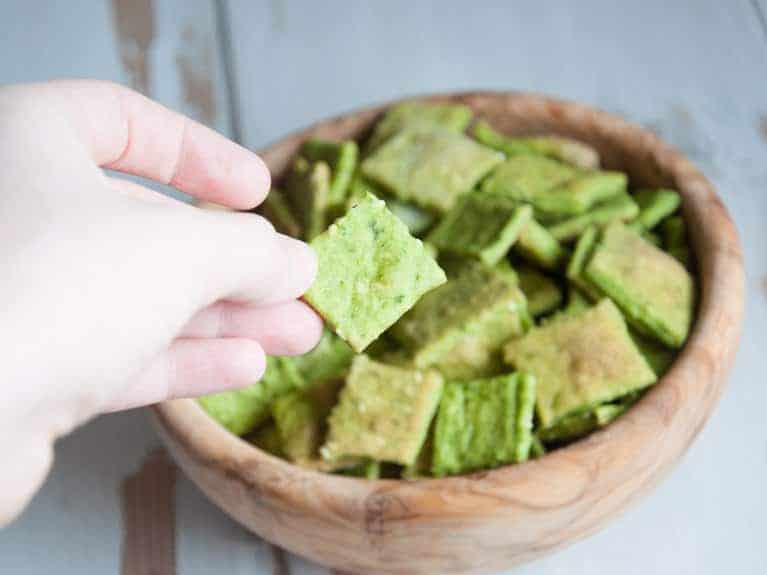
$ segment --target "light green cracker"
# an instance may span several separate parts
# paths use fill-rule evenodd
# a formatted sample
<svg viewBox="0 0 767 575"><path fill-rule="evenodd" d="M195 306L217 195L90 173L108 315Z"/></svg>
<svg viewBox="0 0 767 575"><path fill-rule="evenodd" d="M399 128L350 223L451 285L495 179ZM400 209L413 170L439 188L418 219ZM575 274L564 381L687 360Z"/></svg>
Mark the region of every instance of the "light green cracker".
<svg viewBox="0 0 767 575"><path fill-rule="evenodd" d="M532 218L521 231L512 250L526 260L546 270L554 271L562 268L568 257L569 253L549 231Z"/></svg>
<svg viewBox="0 0 767 575"><path fill-rule="evenodd" d="M410 236L405 225L387 210L383 201L369 195L312 242L318 258L319 268L317 277L304 298L323 316L337 334L349 343L355 351L362 351L418 301L422 295L445 282L446 276L434 259L427 254L421 241Z"/></svg>
<svg viewBox="0 0 767 575"><path fill-rule="evenodd" d="M324 162L331 168L331 177L328 195L328 209L332 212L332 216L337 216L343 213L351 181L357 166L359 152L356 142L349 140L339 142L317 139L310 139L303 144L299 153L311 162Z"/></svg>
<svg viewBox="0 0 767 575"><path fill-rule="evenodd" d="M391 107L377 123L366 145L366 151L371 151L395 134L407 128L439 128L458 133L463 132L471 120L472 114L471 109L464 105L458 104L434 104L414 102L406 102Z"/></svg>
<svg viewBox="0 0 767 575"><path fill-rule="evenodd" d="M445 130L412 129L399 132L376 150L373 154L362 162L361 169L365 177L382 186L399 199L416 204L422 208L444 214L451 209L460 196L470 191L478 181L503 159L503 155L478 144L466 136Z"/></svg>
<svg viewBox="0 0 767 575"><path fill-rule="evenodd" d="M583 272L593 252L598 240L599 232L595 226L591 226L582 233L578 240L566 270L566 275L569 281L575 286L584 294L594 301L601 299L602 293L585 278Z"/></svg>
<svg viewBox="0 0 767 575"><path fill-rule="evenodd" d="M391 334L410 350L413 365L419 368L436 367L448 378L471 378L498 374L502 368L500 349L507 340L523 333L531 323L524 295L513 281L503 272L476 262L464 266L450 282L428 294L392 328Z"/></svg>
<svg viewBox="0 0 767 575"><path fill-rule="evenodd" d="M538 208L539 202L549 194L551 190L577 177L581 172L570 166L546 157L533 155L519 155L511 157L496 167L490 175L482 181L481 188L484 192L504 195L519 202L531 203L534 207Z"/></svg>
<svg viewBox="0 0 767 575"><path fill-rule="evenodd" d="M293 213L287 200L284 195L279 189L271 189L263 203L259 208L259 212L268 220L269 220L278 232L297 238L302 237L302 230L301 225Z"/></svg>
<svg viewBox="0 0 767 575"><path fill-rule="evenodd" d="M583 169L599 169L599 154L593 147L576 140L559 136L512 137L501 134L493 129L486 121L480 120L475 125L472 132L475 138L483 144L503 152L508 156L523 154L534 154L546 156Z"/></svg>
<svg viewBox="0 0 767 575"><path fill-rule="evenodd" d="M532 216L532 207L524 205L519 205L508 197L482 192L475 192L465 195L429 235L427 240L440 251L470 257L476 257L484 263L491 266L499 262L507 253Z"/></svg>
<svg viewBox="0 0 767 575"><path fill-rule="evenodd" d="M290 359L270 356L267 360L267 367L263 377L259 382L244 388L201 397L198 401L209 415L234 434L241 435L247 434L269 418L271 403L278 397L305 386L305 381Z"/></svg>
<svg viewBox="0 0 767 575"><path fill-rule="evenodd" d="M615 223L606 228L584 271L585 277L603 293L612 299L623 311L630 323L642 332L673 348L678 348L683 345L689 332L693 317L695 294L693 279L684 267L674 258L645 240L624 225Z"/></svg>
<svg viewBox="0 0 767 575"><path fill-rule="evenodd" d="M552 311L560 306L563 300L563 294L556 282L536 269L528 266L520 266L517 271L520 288L527 298L528 311L532 316L536 317Z"/></svg>
<svg viewBox="0 0 767 575"><path fill-rule="evenodd" d="M670 189L660 188L662 189L642 189L636 192L635 199L639 207L640 211L636 219L632 222L632 226L639 231L654 229L659 223L672 214L678 209L681 203L681 198L678 192Z"/></svg>
<svg viewBox="0 0 767 575"><path fill-rule="evenodd" d="M304 232L304 239L311 240L324 230L327 225L327 213L328 209L331 178L331 171L329 165L323 162L316 162L312 163L299 156L294 162L285 184L285 192L291 204L294 208Z"/></svg>
<svg viewBox="0 0 767 575"><path fill-rule="evenodd" d="M443 386L442 376L434 370L421 371L391 366L376 362L363 355L355 358L346 385L343 389L338 403L329 417L329 429L327 441L321 450L323 458L333 460L342 457L363 457L411 466L418 455L437 407Z"/></svg>
<svg viewBox="0 0 767 575"><path fill-rule="evenodd" d="M535 394L535 379L514 373L492 378L448 383L445 388L435 423L432 458L432 474L437 477L460 474L526 460L529 455L532 438L533 407Z"/></svg>
<svg viewBox="0 0 767 575"><path fill-rule="evenodd" d="M504 359L517 369L533 374L537 381L536 409L542 427L549 427L565 416L586 410L652 384L656 381L656 376L631 339L621 313L609 299L605 299L595 306L575 315L559 315L547 323L532 330L523 337L511 340L504 348Z"/></svg>
<svg viewBox="0 0 767 575"><path fill-rule="evenodd" d="M583 214L599 203L626 194L628 179L626 175L620 172L608 171L592 171L583 173L553 188L536 199L535 205L538 210L557 217L572 216Z"/></svg>
<svg viewBox="0 0 767 575"><path fill-rule="evenodd" d="M568 219L550 226L548 230L554 238L563 242L574 240L592 225L602 227L614 221L629 221L638 215L639 209L636 203L630 195L623 194L596 206L588 212Z"/></svg>

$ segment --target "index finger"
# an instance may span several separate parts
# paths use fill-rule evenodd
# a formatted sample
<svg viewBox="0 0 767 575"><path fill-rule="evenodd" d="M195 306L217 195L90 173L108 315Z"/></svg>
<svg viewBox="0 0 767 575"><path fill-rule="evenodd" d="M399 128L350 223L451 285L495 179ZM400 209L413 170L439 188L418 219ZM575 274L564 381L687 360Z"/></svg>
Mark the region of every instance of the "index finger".
<svg viewBox="0 0 767 575"><path fill-rule="evenodd" d="M73 121L78 136L89 149L95 162L102 167L145 177L174 187L201 199L239 209L248 209L260 204L270 188L270 177L267 167L257 155L210 129L147 98L136 92L114 83L86 80L53 81L38 85L48 99Z"/></svg>

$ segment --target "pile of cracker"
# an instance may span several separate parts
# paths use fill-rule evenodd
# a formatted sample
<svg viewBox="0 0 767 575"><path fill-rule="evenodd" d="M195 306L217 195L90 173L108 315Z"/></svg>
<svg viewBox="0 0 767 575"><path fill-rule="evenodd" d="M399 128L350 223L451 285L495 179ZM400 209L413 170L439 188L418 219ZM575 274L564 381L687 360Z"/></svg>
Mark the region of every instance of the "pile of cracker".
<svg viewBox="0 0 767 575"><path fill-rule="evenodd" d="M302 357L271 357L263 380L247 388L200 398L201 406L226 428L272 454L308 468L360 477L413 479L462 474L526 461L579 439L619 418L667 371L687 339L694 317L696 293L679 194L671 189L634 189L624 172L601 169L599 153L587 144L560 136L511 136L502 134L461 104L404 103L388 109L364 142L310 140L304 143L279 189L273 189L260 211L281 231L310 242L319 257L318 277L304 297L325 320L326 330L318 347Z"/></svg>

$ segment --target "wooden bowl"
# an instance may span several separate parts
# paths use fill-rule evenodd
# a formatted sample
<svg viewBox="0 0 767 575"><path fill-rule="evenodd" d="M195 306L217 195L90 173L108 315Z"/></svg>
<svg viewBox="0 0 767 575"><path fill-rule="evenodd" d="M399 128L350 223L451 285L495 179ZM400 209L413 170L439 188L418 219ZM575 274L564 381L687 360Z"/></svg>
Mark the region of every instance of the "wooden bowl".
<svg viewBox="0 0 767 575"><path fill-rule="evenodd" d="M589 107L530 94L499 92L474 92L425 97L421 100L465 103L499 130L511 134L563 134L590 143L598 149L606 167L626 170L634 184L674 187L681 192L700 284L698 315L687 344L668 373L629 412L603 430L534 461L460 477L417 481L365 480L323 474L302 469L264 453L220 427L192 400L175 400L154 408L158 430L179 465L214 502L247 528L267 540L327 566L354 573L460 573L499 570L534 559L595 532L653 488L673 468L707 420L719 398L736 351L741 327L744 285L741 249L734 225L710 182L682 155L651 132L615 116ZM287 137L260 153L278 179L303 140L313 135L332 139L359 138L389 104L346 114Z"/></svg>

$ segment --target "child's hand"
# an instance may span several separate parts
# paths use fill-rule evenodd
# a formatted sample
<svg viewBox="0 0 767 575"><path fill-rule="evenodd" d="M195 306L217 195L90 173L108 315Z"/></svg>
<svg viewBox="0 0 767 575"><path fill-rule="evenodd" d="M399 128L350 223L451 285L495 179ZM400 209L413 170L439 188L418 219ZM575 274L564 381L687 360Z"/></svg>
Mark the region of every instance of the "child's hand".
<svg viewBox="0 0 767 575"><path fill-rule="evenodd" d="M0 523L14 515L41 482L50 464L53 440L99 412L208 393L253 383L262 375L266 354L301 354L315 345L321 333L321 320L298 298L312 282L317 264L308 246L275 232L269 223L256 215L201 210L166 198L141 186L107 176L100 167L140 175L170 185L205 200L241 209L252 208L263 200L270 186L269 172L258 157L208 129L118 85L87 81L74 81L0 88L0 379L4 393L0 406L0 450L6 462L0 479Z"/></svg>

